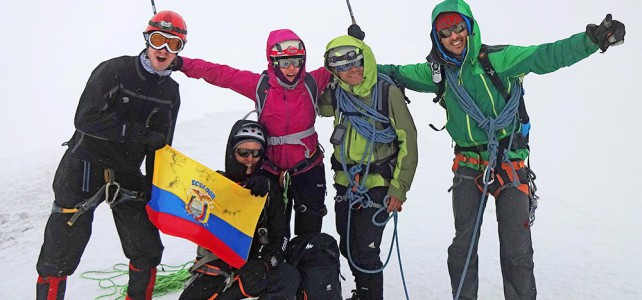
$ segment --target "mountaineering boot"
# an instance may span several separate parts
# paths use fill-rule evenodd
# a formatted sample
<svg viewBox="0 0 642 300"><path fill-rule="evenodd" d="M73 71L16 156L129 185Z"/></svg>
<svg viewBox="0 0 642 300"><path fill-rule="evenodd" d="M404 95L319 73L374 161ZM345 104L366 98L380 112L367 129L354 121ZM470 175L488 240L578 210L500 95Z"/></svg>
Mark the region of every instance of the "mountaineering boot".
<svg viewBox="0 0 642 300"><path fill-rule="evenodd" d="M383 274L381 272L373 274L360 274L355 277L356 287L356 299L354 293L351 300L379 300L383 299Z"/></svg>
<svg viewBox="0 0 642 300"><path fill-rule="evenodd" d="M38 276L37 282L36 293L36 300L60 300L64 299L65 292L66 286L66 282L67 276L62 276L58 277L54 276L48 276L46 277Z"/></svg>
<svg viewBox="0 0 642 300"><path fill-rule="evenodd" d="M149 270L141 270L134 267L130 262L129 269L129 279L126 300L151 300L155 283L157 270L155 267Z"/></svg>

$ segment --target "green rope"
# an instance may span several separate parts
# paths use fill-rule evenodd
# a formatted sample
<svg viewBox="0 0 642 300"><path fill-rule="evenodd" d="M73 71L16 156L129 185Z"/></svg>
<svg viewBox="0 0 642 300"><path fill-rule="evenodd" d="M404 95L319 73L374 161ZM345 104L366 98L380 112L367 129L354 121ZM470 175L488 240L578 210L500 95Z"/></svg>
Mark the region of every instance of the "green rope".
<svg viewBox="0 0 642 300"><path fill-rule="evenodd" d="M98 296L95 300L106 298L112 296L116 296L113 300L118 300L125 299L127 292L127 283L118 285L117 281L127 280L129 269L127 264L120 263L113 266L111 271L89 271L81 273L81 278L85 279L96 280L100 288L105 289L113 289L110 293ZM159 297L174 292L183 290L185 282L191 277L189 269L193 263L193 260L182 265L174 266L161 264L157 269L157 274L153 293L153 297Z"/></svg>

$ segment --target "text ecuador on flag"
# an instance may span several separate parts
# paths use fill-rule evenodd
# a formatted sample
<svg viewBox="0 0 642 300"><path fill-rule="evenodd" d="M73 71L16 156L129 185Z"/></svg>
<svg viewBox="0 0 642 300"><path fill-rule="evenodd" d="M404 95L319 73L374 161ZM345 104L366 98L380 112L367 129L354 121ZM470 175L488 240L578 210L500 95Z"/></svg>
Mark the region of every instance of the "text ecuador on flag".
<svg viewBox="0 0 642 300"><path fill-rule="evenodd" d="M163 233L188 239L209 250L224 261L236 268L241 267L247 260L257 222L265 203L265 197L253 197L249 191L229 179L182 154L169 146L156 150L151 198L147 206L147 212L152 223Z"/></svg>

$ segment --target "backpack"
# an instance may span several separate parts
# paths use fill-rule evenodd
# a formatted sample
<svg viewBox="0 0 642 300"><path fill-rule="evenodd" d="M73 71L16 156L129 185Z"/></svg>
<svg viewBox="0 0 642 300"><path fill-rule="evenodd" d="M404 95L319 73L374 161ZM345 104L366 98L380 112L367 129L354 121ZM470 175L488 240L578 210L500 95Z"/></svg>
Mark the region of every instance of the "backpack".
<svg viewBox="0 0 642 300"><path fill-rule="evenodd" d="M491 81L493 85L500 93L505 100L508 101L510 97L501 80L497 75L488 57L488 54L494 52L498 51L504 47L502 46L489 46L483 44L480 49L478 60L483 69ZM434 103L438 103L446 109L443 99L443 95L445 91L445 82L442 77L444 73L443 66L431 62L430 67L432 71L432 81L438 85L438 91L435 98L433 100ZM527 124L530 120L525 107L524 96L523 92L519 100L518 115L521 124ZM432 123L428 125L434 130L439 131L443 130L445 126L438 130Z"/></svg>
<svg viewBox="0 0 642 300"><path fill-rule="evenodd" d="M260 118L260 115L265 105L266 98L268 91L270 87L269 82L269 76L266 69L264 70L261 75L256 91L256 108L258 116L257 119ZM311 74L306 72L304 78L304 84L310 96L316 112L318 113L318 107L317 103L318 95L318 85L315 79Z"/></svg>
<svg viewBox="0 0 642 300"><path fill-rule="evenodd" d="M342 300L340 278L340 254L336 240L331 236L325 233L315 233L317 234L297 236L289 242L286 255L287 261L298 269L301 280L296 299L301 300Z"/></svg>

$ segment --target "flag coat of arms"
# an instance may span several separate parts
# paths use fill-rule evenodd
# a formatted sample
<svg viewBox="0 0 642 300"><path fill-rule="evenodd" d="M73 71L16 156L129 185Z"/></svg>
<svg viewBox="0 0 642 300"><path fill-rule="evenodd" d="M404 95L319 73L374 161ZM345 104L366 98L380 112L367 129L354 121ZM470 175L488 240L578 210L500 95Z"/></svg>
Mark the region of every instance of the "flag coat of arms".
<svg viewBox="0 0 642 300"><path fill-rule="evenodd" d="M163 233L187 239L209 250L224 261L234 267L239 268L247 261L257 222L267 198L251 196L249 191L229 179L182 154L169 146L165 147L156 151L154 166L153 183L151 198L146 208L151 222Z"/></svg>

